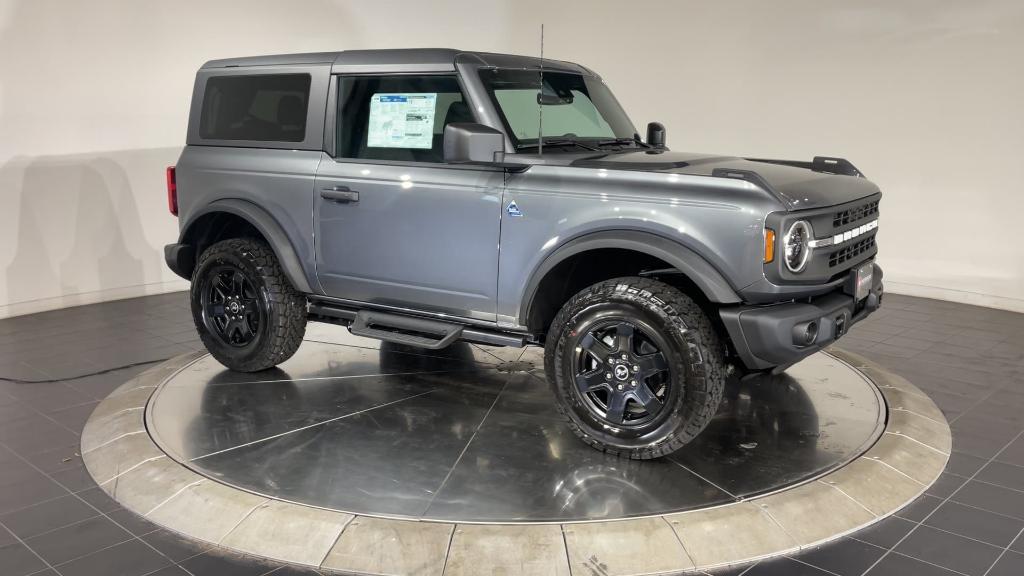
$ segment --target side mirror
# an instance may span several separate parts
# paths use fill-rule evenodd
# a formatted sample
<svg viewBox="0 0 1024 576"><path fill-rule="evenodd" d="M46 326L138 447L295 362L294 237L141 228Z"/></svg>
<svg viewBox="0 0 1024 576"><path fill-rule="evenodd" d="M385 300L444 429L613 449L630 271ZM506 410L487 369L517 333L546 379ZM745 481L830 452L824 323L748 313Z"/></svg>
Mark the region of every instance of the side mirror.
<svg viewBox="0 0 1024 576"><path fill-rule="evenodd" d="M666 139L666 131L663 124L656 122L650 122L647 127L647 144L656 148L664 148Z"/></svg>
<svg viewBox="0 0 1024 576"><path fill-rule="evenodd" d="M450 123L445 126L443 136L443 155L445 163L470 163L493 164L500 163L501 157L504 153L504 137L503 133L493 128L478 123Z"/></svg>

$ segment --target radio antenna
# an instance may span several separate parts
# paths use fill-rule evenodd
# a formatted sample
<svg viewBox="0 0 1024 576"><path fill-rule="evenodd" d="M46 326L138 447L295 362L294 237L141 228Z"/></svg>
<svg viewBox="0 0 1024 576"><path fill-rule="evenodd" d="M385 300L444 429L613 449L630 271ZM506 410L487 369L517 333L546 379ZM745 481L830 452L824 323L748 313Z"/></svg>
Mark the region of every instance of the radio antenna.
<svg viewBox="0 0 1024 576"><path fill-rule="evenodd" d="M541 157L543 154L543 104L542 106L544 84L543 76L544 54L544 25L542 22L540 30L540 62L539 73L540 89L537 97L538 109L538 152Z"/></svg>

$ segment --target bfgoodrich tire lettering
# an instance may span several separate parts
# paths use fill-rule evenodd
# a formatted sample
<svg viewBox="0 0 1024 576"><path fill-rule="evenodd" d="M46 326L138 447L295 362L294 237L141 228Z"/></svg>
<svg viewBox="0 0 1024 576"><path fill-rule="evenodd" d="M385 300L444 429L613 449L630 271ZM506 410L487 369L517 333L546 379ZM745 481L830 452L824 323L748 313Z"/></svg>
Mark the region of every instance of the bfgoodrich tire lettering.
<svg viewBox="0 0 1024 576"><path fill-rule="evenodd" d="M293 355L301 343L306 328L306 301L304 296L293 288L270 247L260 239L236 238L219 242L206 249L200 257L192 277L191 292L191 306L195 323L201 339L208 350L220 363L233 370L251 372L267 369L282 363Z"/></svg>
<svg viewBox="0 0 1024 576"><path fill-rule="evenodd" d="M559 405L575 434L594 448L634 459L648 459L663 456L683 447L703 430L718 410L725 384L722 343L706 315L688 296L661 281L629 276L598 283L578 293L565 304L552 323L545 344L545 370Z"/></svg>

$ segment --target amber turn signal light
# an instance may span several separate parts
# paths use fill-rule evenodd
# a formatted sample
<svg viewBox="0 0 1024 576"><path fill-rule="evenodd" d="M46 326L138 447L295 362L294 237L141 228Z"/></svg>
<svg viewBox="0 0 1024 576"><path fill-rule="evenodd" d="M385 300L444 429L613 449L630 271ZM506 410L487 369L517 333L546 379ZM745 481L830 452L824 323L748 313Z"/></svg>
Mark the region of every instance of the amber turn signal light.
<svg viewBox="0 0 1024 576"><path fill-rule="evenodd" d="M773 261L775 254L775 231L767 228L764 231L764 263L769 263Z"/></svg>

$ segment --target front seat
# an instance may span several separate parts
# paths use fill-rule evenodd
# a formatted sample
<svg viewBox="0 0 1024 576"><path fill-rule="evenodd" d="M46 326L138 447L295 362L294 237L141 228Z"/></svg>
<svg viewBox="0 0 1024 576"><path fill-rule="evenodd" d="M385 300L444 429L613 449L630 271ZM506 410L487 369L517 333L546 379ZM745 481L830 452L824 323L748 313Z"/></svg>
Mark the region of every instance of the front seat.
<svg viewBox="0 0 1024 576"><path fill-rule="evenodd" d="M433 135L433 145L431 150L422 151L430 155L430 158L424 158L423 160L439 162L443 161L443 135L444 127L452 123L475 122L471 109L465 102L460 100L452 102L449 106L444 119L444 123L441 126L441 132Z"/></svg>

